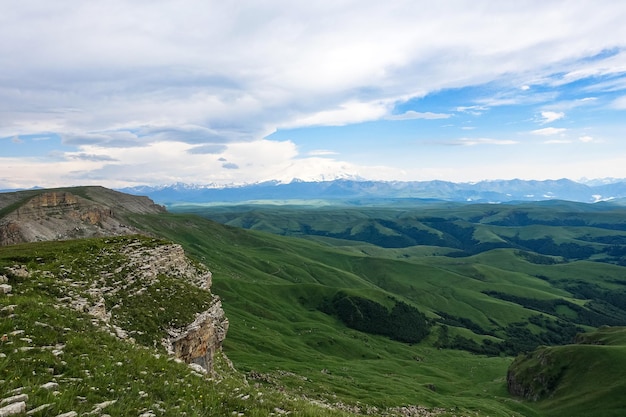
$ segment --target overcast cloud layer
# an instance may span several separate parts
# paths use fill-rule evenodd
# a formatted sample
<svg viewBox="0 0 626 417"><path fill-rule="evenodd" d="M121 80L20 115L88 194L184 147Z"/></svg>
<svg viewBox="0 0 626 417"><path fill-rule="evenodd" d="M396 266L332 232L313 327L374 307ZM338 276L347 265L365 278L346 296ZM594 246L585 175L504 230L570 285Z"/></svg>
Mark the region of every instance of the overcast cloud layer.
<svg viewBox="0 0 626 417"><path fill-rule="evenodd" d="M626 103L626 3L619 1L329 1L286 1L138 0L134 1L0 0L0 188L96 184L115 187L178 182L228 184L269 180L316 179L343 177L409 180L440 179L470 181L492 178L626 177L626 147L624 143Z"/></svg>

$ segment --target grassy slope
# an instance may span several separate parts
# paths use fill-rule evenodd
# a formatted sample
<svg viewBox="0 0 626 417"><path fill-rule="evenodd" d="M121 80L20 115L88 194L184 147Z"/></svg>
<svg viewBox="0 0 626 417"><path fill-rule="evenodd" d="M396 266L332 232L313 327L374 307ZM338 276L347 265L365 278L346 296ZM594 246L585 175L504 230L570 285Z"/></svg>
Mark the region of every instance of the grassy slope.
<svg viewBox="0 0 626 417"><path fill-rule="evenodd" d="M345 416L350 414L335 410L327 409L276 391L247 385L240 375L230 369L221 357L216 358L220 378L213 379L193 373L186 365L173 361L155 342L164 336L162 324L170 320L166 317L159 318L163 311L180 312L186 308L177 297L164 297L158 305L144 304L136 309L128 296L114 314L135 323L154 317L156 325L142 327L148 341L145 345L128 343L110 335L105 326L86 314L71 309L58 300L71 292L85 291L92 282L102 277L101 272L110 272L119 266L120 258L116 256L119 245L129 244L128 238L114 238L18 245L0 248L0 271L6 273L5 267L27 265L31 275L27 278L8 273L13 290L10 295L0 295L0 392L0 398L5 398L19 389L28 396L27 410L48 405L39 415L55 415L71 411L84 415L97 411L99 405L107 404L103 411L111 415L139 415L148 411L159 416L194 416L244 414L248 416L265 416L284 411L299 416ZM161 279L159 290L164 293L181 295L185 298L201 297L200 291L175 280ZM152 239L143 239L143 244L148 246L160 243ZM59 385L47 390L41 386L51 381Z"/></svg>
<svg viewBox="0 0 626 417"><path fill-rule="evenodd" d="M578 261L550 265L536 264L518 255L515 249L497 249L462 258L445 258L446 247L385 248L361 242L318 236L304 236L307 240L252 233L197 221L189 222L172 215L168 221L162 221L155 230L182 241L215 272L215 289L223 298L232 326L226 347L242 370L278 375L285 370L307 377L307 382L289 381L305 390L326 397L336 396L346 401L363 401L378 405L397 405L405 402L460 407L466 410L479 409L492 415L506 414L509 408L525 415L561 415L558 404L542 405L533 411L535 405L512 402L506 393L502 376L511 359L474 356L464 352L432 349L437 327L426 341L416 346L408 346L350 330L315 308L322 298L332 296L337 289L346 289L384 304L390 294L417 306L431 318L441 311L468 319L501 337L503 328L512 323L524 322L537 313L514 303L487 296L482 291L495 290L519 297L542 300L564 299L583 306L586 300L573 298L563 285L574 282L592 283L606 289L623 289L624 267L605 263ZM572 242L583 236L622 236L623 232L593 227L537 226L489 226L484 228L476 227L474 234L480 241L520 235L525 239L537 239L550 234L559 242ZM331 219L321 210L319 225L339 231L343 222L327 223ZM576 404L579 410L591 410L601 405L583 396ZM479 340L483 337L461 328L451 328L452 333ZM593 212L585 214L587 223L600 223L608 218ZM543 209L533 215L546 221L556 220ZM276 227L270 218L262 227ZM219 244L202 246L202 240ZM558 309L565 314L572 313L566 308ZM360 219L356 225L372 219ZM392 233L378 227L380 233Z"/></svg>
<svg viewBox="0 0 626 417"><path fill-rule="evenodd" d="M525 369L534 369L528 376L534 378L538 373L547 374L552 373L559 376L557 385L551 394L537 403L538 407L549 415L557 417L596 416L610 417L624 415L624 403L623 394L626 389L626 382L621 371L626 370L626 328L604 328L588 335L581 342L593 344L577 344L543 348L517 360L512 369L523 374Z"/></svg>
<svg viewBox="0 0 626 417"><path fill-rule="evenodd" d="M529 275L486 267L479 271L474 260L457 260L441 265L433 258L421 264L404 260L369 257L303 240L235 229L183 216L169 215L147 220L154 231L183 243L193 255L205 262L214 273L214 289L223 299L231 327L225 346L227 352L241 370L269 375L284 384L299 387L313 395L351 402L365 402L379 406L401 405L407 403L478 409L493 415L510 415L512 409L526 415L534 415L532 410L508 398L504 380L510 358L475 356L462 351L437 350L431 346L436 337L435 331L425 343L411 346L351 330L315 308L323 298L331 296L339 289L345 289L385 303L388 295L404 298L432 317L438 309L469 318L486 327L520 321L535 313L514 304L488 297L479 291L492 287L498 276L508 274L511 287L520 292L556 296L561 292L547 285L545 281ZM306 377L306 381L285 375L285 370ZM460 334L468 336L466 329L452 329Z"/></svg>

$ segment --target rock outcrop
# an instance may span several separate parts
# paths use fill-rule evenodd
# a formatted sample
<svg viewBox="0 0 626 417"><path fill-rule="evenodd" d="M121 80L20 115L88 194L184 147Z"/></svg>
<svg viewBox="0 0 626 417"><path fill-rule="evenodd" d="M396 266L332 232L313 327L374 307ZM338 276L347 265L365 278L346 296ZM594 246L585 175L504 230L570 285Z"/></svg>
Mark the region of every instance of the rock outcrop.
<svg viewBox="0 0 626 417"><path fill-rule="evenodd" d="M133 341L133 335L142 333L141 329L130 330L125 322L116 319L127 304L132 304L152 290L159 292L163 280L171 282L171 278L185 282L204 292L201 303L185 313L185 325L170 326L164 331L162 343L171 354L184 361L211 372L215 354L220 349L228 328L228 321L224 314L219 298L210 293L212 274L203 266L190 260L181 246L149 238L129 237L124 243L96 249L94 253L84 255L91 258L78 269L64 265L56 274L48 270L36 272L57 280L66 291L59 300L74 309L92 315L95 322L115 336ZM157 214L166 210L146 197L139 197L99 187L79 187L59 190L32 190L21 192L0 194L0 246L27 242L141 234L127 220L131 214ZM12 276L27 279L30 273L23 264L4 269ZM6 294L12 291L4 276L0 275L0 293ZM156 305L156 309L166 309L160 305Z"/></svg>
<svg viewBox="0 0 626 417"><path fill-rule="evenodd" d="M119 319L130 317L123 310L137 304L138 300L146 300L146 294L162 294L166 300L173 295L167 291L176 291L185 282L188 294L201 292L205 307L185 312L190 319L183 325L171 326L164 323L158 324L160 334L154 342L162 344L170 354L183 361L201 368L206 372L212 372L216 353L221 350L229 325L219 298L210 292L212 274L206 267L189 259L180 245L146 237L133 236L112 239L103 245L94 245L93 253L85 253L83 263L77 268L70 265L61 265L59 270L30 270L24 265L6 266L0 275L0 285L6 286L7 276L22 280L30 279L36 275L57 281L56 290L61 294L58 299L60 304L93 316L92 323L116 337L135 343L134 335L142 333L144 329ZM140 315L154 316L169 308L175 317L186 308L182 300L176 304L170 302L154 303L141 308Z"/></svg>
<svg viewBox="0 0 626 417"><path fill-rule="evenodd" d="M71 239L87 237L108 236L131 234L139 232L126 221L125 216L130 213L158 213L166 210L145 197L132 196L99 187L85 187L77 189L21 192L0 195L0 207L9 212L0 219L0 245L8 245L27 242Z"/></svg>
<svg viewBox="0 0 626 417"><path fill-rule="evenodd" d="M564 371L564 365L553 358L553 351L548 347L540 347L535 351L518 357L510 366L507 373L507 387L510 394L532 401L537 401L549 397L554 391Z"/></svg>
<svg viewBox="0 0 626 417"><path fill-rule="evenodd" d="M168 351L176 357L181 359L187 363L195 364L208 371L213 370L213 359L217 350L221 348L221 344L225 338L228 327L228 321L225 316L219 299L216 299L209 309L197 316L196 320L184 329L174 329L170 330L169 338L164 341Z"/></svg>

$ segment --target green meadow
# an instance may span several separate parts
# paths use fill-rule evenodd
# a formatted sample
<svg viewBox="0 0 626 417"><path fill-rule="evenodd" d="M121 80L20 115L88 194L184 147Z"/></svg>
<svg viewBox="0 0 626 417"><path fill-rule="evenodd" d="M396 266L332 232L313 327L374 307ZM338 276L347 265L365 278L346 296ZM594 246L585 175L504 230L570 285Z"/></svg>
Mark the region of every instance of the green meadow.
<svg viewBox="0 0 626 417"><path fill-rule="evenodd" d="M554 202L518 205L468 205L375 207L229 206L176 208L205 218L174 214L141 221L154 232L182 243L193 256L207 264L214 274L214 290L222 299L232 326L224 348L239 370L269 385L289 387L319 399L381 408L415 404L483 415L552 415L552 403L528 401L509 395L506 385L507 370L516 356L532 352L539 346L572 344L577 333L591 331L602 325L626 326L626 314L622 302L626 281L621 252L624 241L624 211L618 207ZM402 343L380 334L354 329L334 313L322 308L340 292L358 300L367 299L390 310L397 301L416 308L428 318L428 336L416 344Z"/></svg>
<svg viewBox="0 0 626 417"><path fill-rule="evenodd" d="M54 377L65 384L56 402L48 391L32 388L32 397L37 404L53 403L57 414L70 409L86 414L103 401L120 398L105 411L112 415L139 414L151 409L156 415L292 415L398 415L413 410L411 415L478 416L552 416L615 415L626 406L621 379L626 344L622 326L626 326L626 211L616 206L558 202L516 205L480 205L438 204L430 203L367 207L317 205L313 207L276 205L177 207L178 213L130 216L131 222L154 237L137 239L148 246L170 241L181 243L190 257L213 271L212 292L221 298L230 326L223 350L235 369L218 359L219 378L199 377L166 356L156 342L165 328L155 317L171 323L178 310L181 321L203 308L202 294L169 278L160 280L161 293L173 293L176 297L156 296L141 301L121 300L124 308L114 316L141 335L134 346L100 331L85 314L54 305L65 288L42 271L62 272L70 263L83 266L73 280L87 282L107 266L116 265L115 248L125 244L124 238L42 243L0 248L0 267L21 263L42 272L29 281L10 276L14 295L0 297L3 335L23 329L2 345L0 388L7 393L20 386L38 387ZM543 393L534 399L511 395L507 388L507 372L519 374L519 382L531 386L536 375L547 374L534 389ZM47 349L29 350L21 347L64 344L64 357L54 357Z"/></svg>

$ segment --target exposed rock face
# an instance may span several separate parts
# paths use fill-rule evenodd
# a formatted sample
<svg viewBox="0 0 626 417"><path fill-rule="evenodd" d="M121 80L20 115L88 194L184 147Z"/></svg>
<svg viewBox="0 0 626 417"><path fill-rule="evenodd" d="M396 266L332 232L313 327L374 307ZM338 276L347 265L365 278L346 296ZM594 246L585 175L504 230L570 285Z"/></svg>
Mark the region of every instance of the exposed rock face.
<svg viewBox="0 0 626 417"><path fill-rule="evenodd" d="M155 204L147 198L126 195L99 187L79 189L87 197L82 197L69 191L48 191L13 193L6 195L0 195L0 208L13 204L18 207L0 219L0 246L27 242L70 239L88 237L122 235L135 233L139 231L126 223L123 215L130 213L156 213L163 212L164 208Z"/></svg>
<svg viewBox="0 0 626 417"><path fill-rule="evenodd" d="M220 348L222 343L225 338L228 327L228 321L225 316L219 299L215 299L213 305L206 311L198 316L195 321L186 328L181 331L174 330L170 331L170 338L165 341L166 346L171 353L176 357L181 359L187 363L191 363L199 365L206 370L210 371L213 367L213 359L217 350Z"/></svg>
<svg viewBox="0 0 626 417"><path fill-rule="evenodd" d="M82 278L89 274L86 270L76 271L69 267L64 267L55 278L68 287L67 295L58 300L73 308L92 315L95 321L118 337L131 340L131 332L115 320L112 310L121 307L116 300L143 295L164 276L185 281L208 293L199 309L208 308L198 312L193 322L183 328L170 328L163 343L170 353L190 364L200 366L207 371L212 370L215 353L220 350L228 328L228 321L224 314L219 298L210 294L212 273L201 265L191 262L180 245L160 243L146 245L145 240L129 238L129 243L110 252L103 248L90 263L95 267L89 273L97 276L86 281ZM130 226L126 220L127 214L147 214L165 212L164 208L145 197L139 197L117 192L100 187L81 187L76 189L39 191L33 190L24 192L0 194L0 209L7 213L0 220L0 245L6 245L37 241L137 234L141 232ZM6 269L12 276L28 278L30 272L23 266L17 265ZM0 292L8 293L12 288L4 282L0 282ZM49 270L40 273L52 275Z"/></svg>
<svg viewBox="0 0 626 417"><path fill-rule="evenodd" d="M111 312L115 309L124 308L125 302L147 291L153 286L158 291L163 291L159 286L161 277L184 281L207 293L211 301L206 311L198 311L194 320L182 328L169 328L161 341L169 353L187 363L200 366L207 372L212 372L215 354L220 350L228 329L229 323L222 308L220 298L210 293L212 274L203 265L193 262L188 258L180 245L161 242L151 245L146 244L147 238L131 238L120 249L98 249L98 257L93 259L93 270L75 269L65 266L56 274L47 270L34 272L21 265L5 268L5 274L27 280L35 273L56 279L63 296L59 298L59 302L71 308L94 316L93 322L114 336L134 342L131 332L113 319ZM6 281L6 275L0 275L0 281ZM147 315L155 312L146 310ZM8 285L0 282L0 286Z"/></svg>

